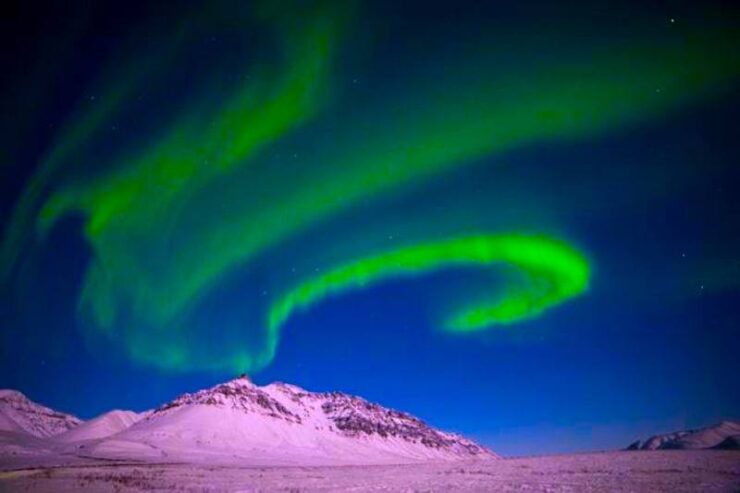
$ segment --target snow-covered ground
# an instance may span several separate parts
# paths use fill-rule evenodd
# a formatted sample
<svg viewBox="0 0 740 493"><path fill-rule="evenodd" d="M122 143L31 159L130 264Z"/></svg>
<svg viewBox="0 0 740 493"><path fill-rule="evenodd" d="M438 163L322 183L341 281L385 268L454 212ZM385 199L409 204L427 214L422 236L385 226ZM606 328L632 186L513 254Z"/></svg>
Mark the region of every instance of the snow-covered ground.
<svg viewBox="0 0 740 493"><path fill-rule="evenodd" d="M474 491L597 492L740 492L740 452L715 450L679 451L646 451L567 455L480 461L443 462L406 465L311 467L248 467L166 464L135 465L120 463L101 463L70 467L36 468L0 472L0 491L67 492L84 490L94 492L129 492L163 490L194 492L320 491L324 492L401 491Z"/></svg>

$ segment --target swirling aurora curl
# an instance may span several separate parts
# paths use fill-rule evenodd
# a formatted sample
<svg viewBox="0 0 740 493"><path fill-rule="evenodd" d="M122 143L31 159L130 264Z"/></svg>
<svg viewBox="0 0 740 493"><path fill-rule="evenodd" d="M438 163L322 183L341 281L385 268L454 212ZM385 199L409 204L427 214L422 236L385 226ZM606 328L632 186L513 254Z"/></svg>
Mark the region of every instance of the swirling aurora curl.
<svg viewBox="0 0 740 493"><path fill-rule="evenodd" d="M417 275L444 268L469 265L489 267L498 264L509 264L524 273L529 281L525 286L505 289L503 295L485 302L463 307L444 321L443 329L453 332L471 332L497 325L505 325L533 318L547 309L579 295L587 289L590 276L589 263L581 253L562 241L544 236L531 236L512 234L474 236L404 247L344 264L328 272L303 282L278 299L270 309L268 326L273 344L277 341L277 333L291 315L300 309L309 307L334 294L361 288L394 277Z"/></svg>

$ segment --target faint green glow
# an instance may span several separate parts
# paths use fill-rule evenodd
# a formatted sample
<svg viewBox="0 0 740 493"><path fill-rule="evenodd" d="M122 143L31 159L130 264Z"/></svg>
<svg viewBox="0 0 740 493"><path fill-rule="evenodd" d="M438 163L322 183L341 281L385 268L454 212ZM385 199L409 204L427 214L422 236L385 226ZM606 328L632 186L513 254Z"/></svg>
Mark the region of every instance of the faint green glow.
<svg viewBox="0 0 740 493"><path fill-rule="evenodd" d="M86 231L91 238L104 234L107 227L118 228L134 221L151 222L160 219L177 206L176 200L191 189L234 167L244 165L253 153L313 116L320 106L326 86L337 27L321 18L306 22L303 32L290 34L296 39L287 46L285 71L275 80L269 70L258 71L219 110L203 111L198 108L182 117L155 146L141 156L123 164L119 169L98 181L70 187L47 202L40 214L42 230L68 210L81 209L90 213Z"/></svg>
<svg viewBox="0 0 740 493"><path fill-rule="evenodd" d="M148 318L163 321L172 316L197 294L210 279L222 272L214 269L214 258L223 258L224 254L214 251L189 265L168 270L168 262L160 262L156 269L144 259L153 252L154 240L141 244L136 239L157 237L197 189L236 168L250 164L249 158L263 147L312 117L322 105L326 94L333 53L342 18L328 17L321 12L305 19L300 30L284 33L290 42L285 43L285 68L281 73L257 68L250 76L249 81L216 111L195 111L182 117L155 146L139 157L122 165L100 180L67 187L51 197L40 212L39 230L46 231L62 214L79 209L88 212L85 234L95 247L97 263L91 264L81 298L82 304L93 309L101 326L111 325L115 317L114 289L131 290L130 296L141 310L150 311ZM133 282L126 287L118 284L118 274ZM164 288L163 284L173 282L171 289ZM171 252L173 260L180 252ZM228 213L221 221L228 221ZM209 229L217 228L215 222Z"/></svg>
<svg viewBox="0 0 740 493"><path fill-rule="evenodd" d="M0 279L6 279L15 265L16 261L29 237L34 231L33 223L37 220L34 216L45 194L51 191L63 177L65 165L75 158L75 153L101 133L101 128L109 128L106 124L114 118L116 113L146 81L147 76L155 75L166 67L181 40L181 34L180 30L159 48L140 57L130 66L121 67L119 59L114 65L112 72L94 85L86 101L82 104L78 115L70 120L61 130L55 139L56 143L45 157L23 191L5 228L3 241L0 247Z"/></svg>
<svg viewBox="0 0 740 493"><path fill-rule="evenodd" d="M437 269L458 265L489 266L495 264L510 264L524 272L532 281L530 287L505 290L501 298L492 297L489 302L463 308L444 322L444 329L455 332L466 332L479 330L496 325L509 324L535 317L547 309L583 293L587 289L590 273L589 264L583 255L562 241L546 237L505 234L469 237L405 247L348 263L298 285L277 300L270 310L268 328L274 334L295 311L311 306L329 296L349 290L362 288L389 278L422 274Z"/></svg>

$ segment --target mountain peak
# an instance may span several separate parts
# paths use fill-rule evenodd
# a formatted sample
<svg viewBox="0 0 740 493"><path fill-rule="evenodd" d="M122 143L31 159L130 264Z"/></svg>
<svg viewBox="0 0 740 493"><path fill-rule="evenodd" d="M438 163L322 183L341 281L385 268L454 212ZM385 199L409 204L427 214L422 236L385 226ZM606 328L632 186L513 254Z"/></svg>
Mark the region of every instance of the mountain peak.
<svg viewBox="0 0 740 493"><path fill-rule="evenodd" d="M261 386L241 377L192 393L186 393L163 405L128 429L99 444L94 450L106 457L130 457L129 450L141 450L143 443L147 450L179 458L199 457L205 448L209 456L239 457L248 462L259 461L269 464L344 464L399 463L423 460L456 460L468 458L496 458L493 452L461 436L435 429L420 419L407 413L387 408L359 397L339 392L311 392L297 386L281 382Z"/></svg>

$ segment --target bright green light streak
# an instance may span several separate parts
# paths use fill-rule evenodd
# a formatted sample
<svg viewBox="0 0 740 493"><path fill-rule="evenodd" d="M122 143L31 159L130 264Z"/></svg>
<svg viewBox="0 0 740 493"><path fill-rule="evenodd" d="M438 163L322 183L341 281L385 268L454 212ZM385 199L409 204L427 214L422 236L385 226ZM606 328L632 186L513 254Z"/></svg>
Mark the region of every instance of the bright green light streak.
<svg viewBox="0 0 740 493"><path fill-rule="evenodd" d="M503 234L462 238L434 243L405 247L348 263L298 285L279 298L270 308L268 326L275 342L279 328L297 311L307 308L333 295L366 287L394 277L416 276L443 268L468 265L488 267L497 264L512 265L524 272L531 281L531 286L505 289L503 297L463 308L449 317L444 324L444 329L453 332L471 332L499 325L511 324L539 316L542 312L582 293L587 289L590 275L589 264L583 255L562 241L542 236L528 236L512 234Z"/></svg>

